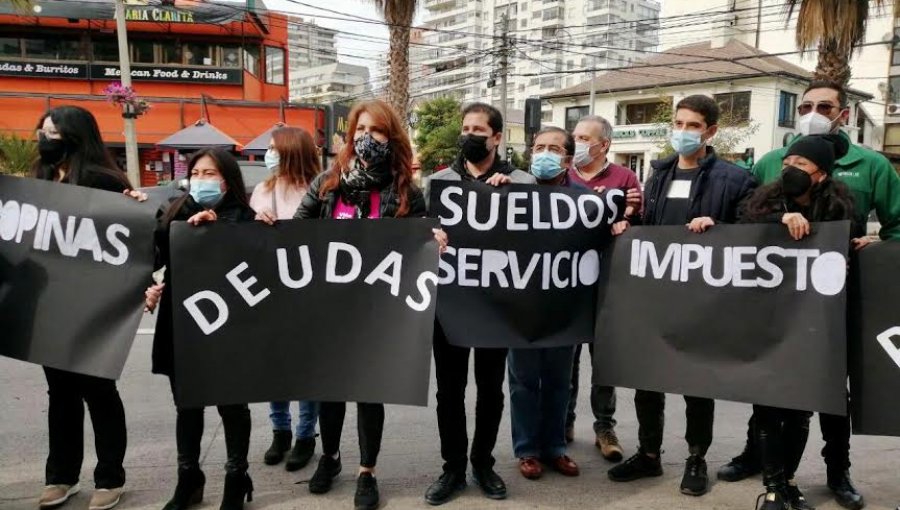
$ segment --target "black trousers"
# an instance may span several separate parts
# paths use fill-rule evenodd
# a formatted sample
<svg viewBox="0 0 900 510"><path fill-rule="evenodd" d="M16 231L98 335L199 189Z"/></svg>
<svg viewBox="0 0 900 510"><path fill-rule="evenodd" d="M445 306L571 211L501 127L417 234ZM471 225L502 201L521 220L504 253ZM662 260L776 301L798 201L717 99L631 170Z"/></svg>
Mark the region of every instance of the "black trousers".
<svg viewBox="0 0 900 510"><path fill-rule="evenodd" d="M251 428L250 412L247 404L216 406L222 419L226 445L226 462L225 467L226 473L234 474L243 473L248 470L248 456ZM177 407L176 426L176 440L178 457L178 468L180 472L199 470L200 464L201 444L204 426L204 416L205 408L183 408Z"/></svg>
<svg viewBox="0 0 900 510"><path fill-rule="evenodd" d="M493 454L504 406L504 397L502 387L506 372L506 360L508 349L471 349L449 345L440 324L436 322L433 344L437 385L437 415L441 446L441 455L445 462L443 467L445 471L465 471L468 460L476 467L492 467L495 461ZM465 402L465 392L468 380L469 352L474 351L474 374L477 387L475 428L470 455L467 459L468 445Z"/></svg>
<svg viewBox="0 0 900 510"><path fill-rule="evenodd" d="M357 403L357 418L358 438L361 458L360 465L366 468L375 468L380 450L382 441L385 416L384 405L379 403ZM320 402L319 422L323 453L332 456L336 455L339 451L343 425L346 412L346 402Z"/></svg>
<svg viewBox="0 0 900 510"><path fill-rule="evenodd" d="M756 432L762 464L764 485L771 489L777 489L793 479L805 449L809 433L809 423L812 412L754 405L754 414L756 418Z"/></svg>
<svg viewBox="0 0 900 510"><path fill-rule="evenodd" d="M99 489L109 489L121 487L125 482L125 471L123 465L127 442L127 435L124 408L114 380L106 379L45 367L44 371L48 383L49 407L48 416L49 438L49 453L46 464L45 478L48 485L73 485L78 482L83 460L84 438L84 403L87 403L93 425L98 462L94 472L95 487Z"/></svg>
<svg viewBox="0 0 900 510"><path fill-rule="evenodd" d="M639 426L639 439L641 451L648 454L659 455L662 446L664 422L665 394L651 391L637 390L634 399ZM686 407L686 440L691 452L704 457L712 442L715 404L714 400L705 398L684 396Z"/></svg>

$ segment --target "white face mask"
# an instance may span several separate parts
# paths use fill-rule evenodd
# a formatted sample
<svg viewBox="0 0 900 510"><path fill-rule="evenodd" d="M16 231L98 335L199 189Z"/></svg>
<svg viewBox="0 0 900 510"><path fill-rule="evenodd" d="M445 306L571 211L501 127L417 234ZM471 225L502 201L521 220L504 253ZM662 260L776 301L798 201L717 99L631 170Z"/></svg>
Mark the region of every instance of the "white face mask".
<svg viewBox="0 0 900 510"><path fill-rule="evenodd" d="M270 172L274 172L278 170L280 163L280 157L277 151L273 148L269 148L266 152L264 158L265 163Z"/></svg>
<svg viewBox="0 0 900 510"><path fill-rule="evenodd" d="M583 167L588 165L595 159L590 154L590 150L593 145L585 142L576 142L575 147L575 151L573 161L574 166L579 167Z"/></svg>
<svg viewBox="0 0 900 510"><path fill-rule="evenodd" d="M828 134L833 132L835 122L823 115L816 112L811 112L800 117L797 126L799 132L804 136L809 135Z"/></svg>

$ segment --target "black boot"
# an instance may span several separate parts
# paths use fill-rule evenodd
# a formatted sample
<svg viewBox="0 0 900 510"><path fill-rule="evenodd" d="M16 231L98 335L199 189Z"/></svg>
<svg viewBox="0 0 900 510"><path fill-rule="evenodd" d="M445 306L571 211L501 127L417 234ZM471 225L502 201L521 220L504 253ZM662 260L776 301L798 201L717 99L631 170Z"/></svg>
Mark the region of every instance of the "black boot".
<svg viewBox="0 0 900 510"><path fill-rule="evenodd" d="M286 460L285 469L290 472L296 471L305 467L313 457L315 450L316 442L315 438L307 438L303 439L298 439L288 455Z"/></svg>
<svg viewBox="0 0 900 510"><path fill-rule="evenodd" d="M220 510L242 510L245 497L247 502L252 502L253 484L251 478L246 472L241 473L226 473L222 502L220 506Z"/></svg>
<svg viewBox="0 0 900 510"><path fill-rule="evenodd" d="M843 507L853 510L858 510L864 508L865 504L864 498L855 487L851 481L849 471L837 472L839 473L828 472L828 479L827 483L834 496L836 501Z"/></svg>
<svg viewBox="0 0 900 510"><path fill-rule="evenodd" d="M198 468L186 470L180 469L178 473L178 480L174 494L170 501L163 508L163 510L184 510L192 506L200 504L202 502L205 483L205 474Z"/></svg>
<svg viewBox="0 0 900 510"><path fill-rule="evenodd" d="M268 450L264 453L264 463L267 465L276 465L282 461L286 452L291 448L292 434L290 430L274 430L272 443Z"/></svg>

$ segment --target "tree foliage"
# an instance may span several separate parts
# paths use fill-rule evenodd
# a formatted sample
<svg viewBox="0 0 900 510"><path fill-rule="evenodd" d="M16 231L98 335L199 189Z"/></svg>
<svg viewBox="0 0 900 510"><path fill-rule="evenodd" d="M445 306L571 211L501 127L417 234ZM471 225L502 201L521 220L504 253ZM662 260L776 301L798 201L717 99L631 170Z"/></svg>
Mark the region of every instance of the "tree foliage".
<svg viewBox="0 0 900 510"><path fill-rule="evenodd" d="M37 144L31 140L20 138L13 134L0 134L0 173L12 175L26 175L31 169L38 156Z"/></svg>
<svg viewBox="0 0 900 510"><path fill-rule="evenodd" d="M744 115L738 115L737 112L723 111L720 115L717 134L707 144L712 146L718 155L722 157L738 152L742 145L759 130L759 122L752 120L743 120ZM659 97L661 102L654 115L652 122L661 132L666 132L665 136L658 138L657 145L660 157L666 157L674 153L668 135L671 131L675 110L670 96Z"/></svg>
<svg viewBox="0 0 900 510"><path fill-rule="evenodd" d="M450 165L458 154L457 142L461 129L462 119L459 101L452 98L439 98L421 104L417 111L418 117L417 132L415 140L423 175L428 175L441 165Z"/></svg>

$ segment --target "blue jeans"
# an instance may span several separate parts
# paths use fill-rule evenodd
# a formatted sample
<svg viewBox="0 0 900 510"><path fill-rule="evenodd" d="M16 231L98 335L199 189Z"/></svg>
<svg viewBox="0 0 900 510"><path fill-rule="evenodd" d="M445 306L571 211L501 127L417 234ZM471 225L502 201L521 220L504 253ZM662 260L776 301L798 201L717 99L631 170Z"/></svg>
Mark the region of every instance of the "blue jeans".
<svg viewBox="0 0 900 510"><path fill-rule="evenodd" d="M298 422L295 435L296 439L306 439L315 438L315 430L319 412L319 403L314 401L298 401L299 409L298 418ZM274 430L291 430L290 402L270 402L270 417Z"/></svg>
<svg viewBox="0 0 900 510"><path fill-rule="evenodd" d="M540 349L511 349L508 356L508 363L512 434L514 453L517 458L534 457L553 459L566 454L565 428L570 392L570 384L575 346Z"/></svg>
<svg viewBox="0 0 900 510"><path fill-rule="evenodd" d="M613 430L617 423L614 417L617 403L615 387L591 384L590 393L590 404L595 419L593 427L596 435L605 430ZM579 368L582 349L582 345L578 345L575 352L573 365L571 393L566 426L573 427L576 419L576 410L579 391ZM593 359L593 344L589 344L590 352Z"/></svg>

